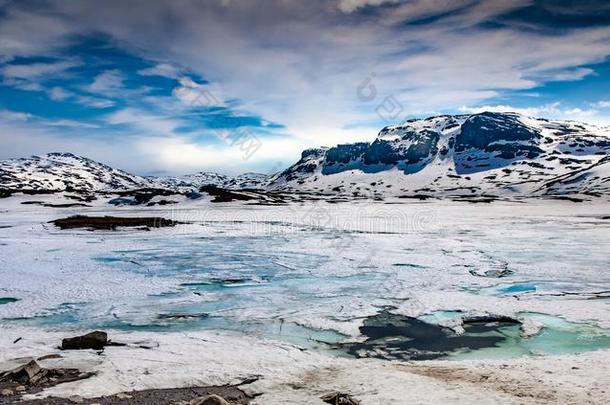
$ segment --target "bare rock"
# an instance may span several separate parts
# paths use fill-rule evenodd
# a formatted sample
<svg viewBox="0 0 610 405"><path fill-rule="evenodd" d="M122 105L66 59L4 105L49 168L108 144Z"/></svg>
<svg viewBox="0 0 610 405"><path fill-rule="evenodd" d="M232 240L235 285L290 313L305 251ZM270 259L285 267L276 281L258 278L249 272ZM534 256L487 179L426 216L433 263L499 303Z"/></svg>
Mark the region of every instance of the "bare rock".
<svg viewBox="0 0 610 405"><path fill-rule="evenodd" d="M10 396L14 395L14 392L12 390L8 389L3 389L0 393L1 396Z"/></svg>
<svg viewBox="0 0 610 405"><path fill-rule="evenodd" d="M61 350L74 350L89 349L100 350L109 344L107 333L102 331L95 331L84 335L71 338L66 338L62 340Z"/></svg>
<svg viewBox="0 0 610 405"><path fill-rule="evenodd" d="M119 399L131 399L132 397L131 395L123 393L120 393L115 396Z"/></svg>
<svg viewBox="0 0 610 405"><path fill-rule="evenodd" d="M220 397L216 395L209 395L203 397L197 398L191 401L189 405L229 405L229 403L221 397Z"/></svg>
<svg viewBox="0 0 610 405"><path fill-rule="evenodd" d="M49 370L43 368L36 374L29 379L28 384L30 385L34 385L45 380L45 378L49 372Z"/></svg>
<svg viewBox="0 0 610 405"><path fill-rule="evenodd" d="M326 394L321 397L322 401L323 401L329 404L336 405L360 405L360 402L356 400L349 395L344 393L336 392L332 392L327 394Z"/></svg>
<svg viewBox="0 0 610 405"><path fill-rule="evenodd" d="M25 364L14 369L8 371L3 374L0 378L0 380L5 381L9 381L17 383L26 384L28 383L40 373L42 369L39 365L35 360L31 360L31 361Z"/></svg>

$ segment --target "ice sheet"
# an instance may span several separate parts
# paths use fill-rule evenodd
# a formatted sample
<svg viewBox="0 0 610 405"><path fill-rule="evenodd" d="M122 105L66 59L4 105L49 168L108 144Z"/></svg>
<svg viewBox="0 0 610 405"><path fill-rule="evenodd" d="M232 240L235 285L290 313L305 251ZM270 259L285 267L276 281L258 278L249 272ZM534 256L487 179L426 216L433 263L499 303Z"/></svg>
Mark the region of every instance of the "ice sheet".
<svg viewBox="0 0 610 405"><path fill-rule="evenodd" d="M214 204L189 205L174 209L123 208L110 211L104 206L86 209L90 214L161 215L190 223L176 227L150 231L121 230L116 232L60 231L45 221L79 211L50 209L46 211L15 205L2 220L9 228L0 229L1 270L0 296L20 299L0 306L3 324L85 327L164 331L225 329L285 340L303 345L357 338L363 319L388 308L397 313L414 316L445 310L513 315L526 311L561 316L570 321L610 326L608 299L590 299L593 293L610 290L610 274L606 271L610 249L608 211L606 205L583 205L540 202L481 205L442 202L390 204L361 202L348 204L316 203L276 207ZM481 276L497 270L511 270L502 277Z"/></svg>

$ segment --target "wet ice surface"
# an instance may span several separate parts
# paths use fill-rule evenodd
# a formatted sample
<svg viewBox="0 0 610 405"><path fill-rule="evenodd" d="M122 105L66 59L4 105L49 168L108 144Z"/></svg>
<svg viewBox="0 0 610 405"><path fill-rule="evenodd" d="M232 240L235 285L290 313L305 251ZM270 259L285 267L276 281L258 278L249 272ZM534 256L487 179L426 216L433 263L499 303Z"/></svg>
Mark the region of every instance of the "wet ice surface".
<svg viewBox="0 0 610 405"><path fill-rule="evenodd" d="M289 207L215 206L153 213L191 222L188 226L150 232L134 231L104 232L60 231L19 216L2 232L3 280L0 296L20 299L0 305L0 316L5 324L158 331L225 329L291 342L310 348L331 349L366 343L367 335L361 328L385 313L419 318L417 326L455 324L454 317L481 314L507 315L539 329L524 340L522 324L488 323L467 327L448 345L444 341L432 352L456 358L575 352L610 347L608 332L610 317L608 313L610 222L602 219L607 207L552 204L496 204L481 206L439 202L399 204L317 204ZM407 351L377 357L415 358L430 348L424 346L414 357L412 348L420 343L407 333L377 337L372 346L352 350L352 354L373 357L394 344ZM474 340L474 345L452 343Z"/></svg>

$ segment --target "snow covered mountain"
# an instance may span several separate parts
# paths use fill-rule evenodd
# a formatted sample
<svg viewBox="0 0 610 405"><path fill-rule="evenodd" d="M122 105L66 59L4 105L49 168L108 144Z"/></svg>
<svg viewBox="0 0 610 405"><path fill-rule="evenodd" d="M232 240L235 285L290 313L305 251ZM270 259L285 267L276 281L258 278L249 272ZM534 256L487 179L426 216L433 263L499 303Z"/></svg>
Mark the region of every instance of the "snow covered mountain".
<svg viewBox="0 0 610 405"><path fill-rule="evenodd" d="M84 157L76 156L70 153L51 153L40 156L33 156L29 158L12 159L0 161L0 188L16 190L54 191L74 190L91 192L122 190L150 187L152 183L149 179L118 170Z"/></svg>
<svg viewBox="0 0 610 405"><path fill-rule="evenodd" d="M180 189L197 189L203 186L212 185L223 188L235 190L248 189L263 189L267 184L269 179L268 175L257 173L246 173L235 176L228 176L212 172L200 172L198 173L180 176L154 177L149 177L150 180L159 187L163 188Z"/></svg>
<svg viewBox="0 0 610 405"><path fill-rule="evenodd" d="M156 184L159 188L180 189L188 189L201 187L203 185L209 185L222 186L230 178L227 176L212 172L198 172L198 173L179 176L148 177L148 179Z"/></svg>
<svg viewBox="0 0 610 405"><path fill-rule="evenodd" d="M420 120L409 120L403 124L384 128L373 142L338 145L333 148L307 149L296 164L271 179L269 188L275 190L295 190L322 193L334 193L374 197L420 195L440 196L497 195L565 195L580 194L595 196L610 194L610 129L571 121L552 121L527 117L516 113L485 113L451 116L438 116Z"/></svg>
<svg viewBox="0 0 610 405"><path fill-rule="evenodd" d="M130 174L84 157L76 156L70 153L51 153L39 156L0 161L0 188L10 190L57 191L108 192L152 188L175 190L181 192L196 190L205 185L214 185L222 188L233 189L248 189L264 187L268 179L268 175L253 173L247 173L233 177L210 172L202 172L188 175L171 177L144 177Z"/></svg>
<svg viewBox="0 0 610 405"><path fill-rule="evenodd" d="M485 112L480 114L430 117L382 129L374 141L340 145L334 147L305 150L298 162L284 171L273 176L254 173L248 173L234 177L208 172L172 177L144 177L133 175L86 158L66 153L54 153L22 159L0 161L0 189L7 190L108 192L151 188L184 194L210 185L229 190L257 189L269 194L288 193L349 196L373 198L396 197L429 197L558 196L610 196L610 129L569 121L554 121L532 118L513 113L495 113Z"/></svg>

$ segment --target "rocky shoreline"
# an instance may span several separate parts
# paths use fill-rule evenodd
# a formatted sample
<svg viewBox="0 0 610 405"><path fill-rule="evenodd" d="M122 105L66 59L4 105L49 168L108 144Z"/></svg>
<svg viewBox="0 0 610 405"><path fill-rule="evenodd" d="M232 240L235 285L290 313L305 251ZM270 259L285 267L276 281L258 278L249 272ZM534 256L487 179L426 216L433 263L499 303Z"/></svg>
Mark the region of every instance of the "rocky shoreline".
<svg viewBox="0 0 610 405"><path fill-rule="evenodd" d="M56 405L70 403L85 403L85 399L77 395L64 398L50 396L45 398L35 399L24 399L23 396L37 394L48 388L62 384L82 380L95 376L97 372L85 372L75 368L44 368L38 363L45 360L62 359L62 354L53 353L35 358L20 358L13 360L21 365L14 368L0 373L0 405L17 403L37 405ZM220 386L212 386L158 389L151 389L126 392L86 399L86 403L93 404L105 405L114 404L152 404L217 405L235 405L248 404L252 397L234 385L224 385ZM110 341L106 332L100 331L95 331L83 335L62 339L59 350L97 350L100 355L106 346L125 346L125 344Z"/></svg>
<svg viewBox="0 0 610 405"><path fill-rule="evenodd" d="M63 359L62 354L52 353L36 358L21 357L13 360L18 366L8 370L0 371L0 405L17 403L31 405L63 405L67 403L98 405L130 404L135 405L162 404L185 405L246 405L258 395L254 393L248 393L240 387L249 385L257 381L258 377L248 378L238 384L135 390L116 393L116 394L85 398L79 395L64 397L49 396L42 398L30 398L48 388L63 384L87 379L98 375L96 371L82 371L76 368L64 368L44 367L38 362ZM112 342L105 331L94 331L86 334L62 339L58 349L64 351L94 350L101 356L106 347L117 346L128 346L128 344ZM319 397L325 403L336 405L357 405L361 403L344 392L330 391Z"/></svg>
<svg viewBox="0 0 610 405"><path fill-rule="evenodd" d="M105 345L99 350L93 348L61 350L62 341L70 333L64 330L21 329L7 328L8 336L0 337L0 370L12 370L20 380L11 382L5 378L0 383L0 405L18 403L44 405L72 404L170 404L179 405L304 404L335 405L455 403L506 404L546 404L561 403L602 404L607 396L610 350L567 356L538 356L515 359L467 361L394 361L335 357L290 345L238 335L213 332L171 333L156 333L112 331L112 337L124 345ZM80 335L75 342L92 343ZM18 370L29 364L30 374ZM15 336L23 336L17 343L12 343Z"/></svg>

